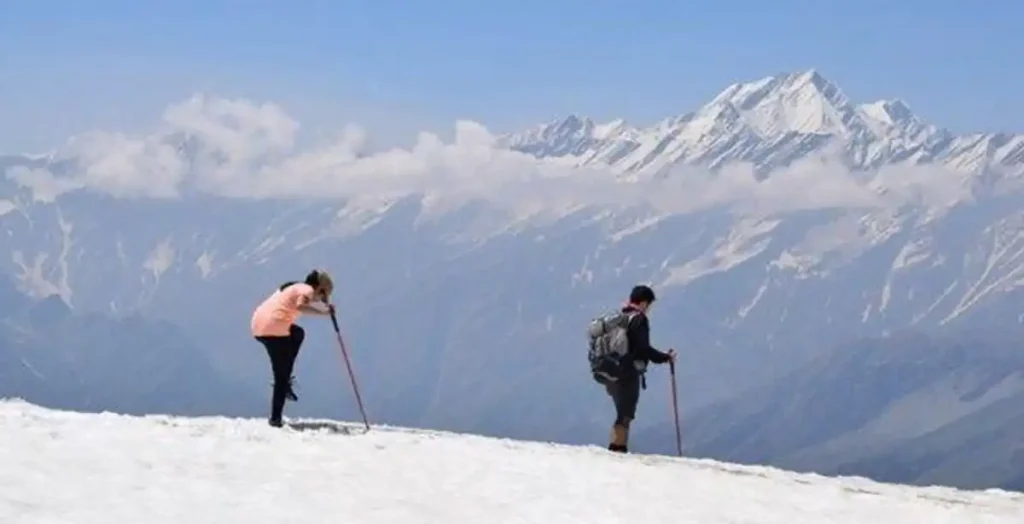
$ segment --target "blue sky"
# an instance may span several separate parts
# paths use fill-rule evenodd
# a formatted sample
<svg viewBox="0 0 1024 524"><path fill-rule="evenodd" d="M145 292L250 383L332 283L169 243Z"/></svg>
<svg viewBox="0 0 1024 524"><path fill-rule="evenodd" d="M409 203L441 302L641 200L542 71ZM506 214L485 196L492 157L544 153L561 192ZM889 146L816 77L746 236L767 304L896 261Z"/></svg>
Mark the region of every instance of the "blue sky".
<svg viewBox="0 0 1024 524"><path fill-rule="evenodd" d="M1024 130L1024 84L1018 63L1024 52L1024 36L1015 25L1024 18L1024 3L1006 1L984 4L950 0L834 2L785 0L763 2L692 2L652 0L520 0L516 2L456 0L249 1L141 1L65 2L0 2L0 151L43 149L73 133L99 127L131 131L156 124L164 106L200 92L278 102L313 131L339 128L343 121L356 121L378 135L405 141L420 129L449 132L455 118L474 118L495 131L511 130L572 112L606 120L620 116L639 124L694 109L731 83L814 66L857 101L902 97L922 117L957 131Z"/></svg>

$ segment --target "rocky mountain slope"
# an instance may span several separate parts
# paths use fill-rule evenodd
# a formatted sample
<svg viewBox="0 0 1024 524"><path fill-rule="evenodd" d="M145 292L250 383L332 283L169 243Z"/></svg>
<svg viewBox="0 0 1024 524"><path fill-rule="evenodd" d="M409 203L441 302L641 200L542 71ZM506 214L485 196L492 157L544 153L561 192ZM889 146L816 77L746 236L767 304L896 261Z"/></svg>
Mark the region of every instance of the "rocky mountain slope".
<svg viewBox="0 0 1024 524"><path fill-rule="evenodd" d="M256 392L224 379L210 364L209 356L175 326L135 316L115 320L98 313L75 314L56 294L36 301L16 293L5 277L0 279L0 397L26 398L50 407L83 411L111 411L140 414L152 411L193 415L227 413L241 414L263 414L267 408L266 391Z"/></svg>
<svg viewBox="0 0 1024 524"><path fill-rule="evenodd" d="M1000 487L1024 490L1024 466L1020 436L1024 431L1024 353L1021 349L1020 331L1000 333L964 333L938 338L903 332L884 338L857 340L839 345L781 379L687 416L687 444L690 454L832 474L855 475L922 484L950 484L968 488ZM670 451L675 443L663 435L652 435L652 449Z"/></svg>
<svg viewBox="0 0 1024 524"><path fill-rule="evenodd" d="M426 135L410 150L371 151L354 127L332 143L299 149L295 123L275 106L197 97L167 109L160 129L140 138L105 132L77 138L44 157L0 157L0 266L26 293L59 294L76 309L117 314L137 312L175 322L210 351L222 374L265 389L267 363L247 331L250 310L269 290L315 266L328 266L337 276L339 307L371 416L383 421L529 438L590 442L604 439L610 408L585 373L582 328L589 317L618 304L636 281L653 282L662 297L652 319L655 343L679 348L681 397L686 410L709 406L778 380L845 340L908 328L934 333L978 325L994 329L1017 324L1024 241L1020 183L1024 167L1024 136L1001 133L959 136L928 123L898 100L856 105L822 75L811 70L730 86L703 108L644 128L571 116L518 134L494 137L473 123L460 123L451 145ZM295 414L356 416L328 326L309 318L307 341L296 372L305 392ZM670 433L661 390L667 373L654 370L637 425Z"/></svg>

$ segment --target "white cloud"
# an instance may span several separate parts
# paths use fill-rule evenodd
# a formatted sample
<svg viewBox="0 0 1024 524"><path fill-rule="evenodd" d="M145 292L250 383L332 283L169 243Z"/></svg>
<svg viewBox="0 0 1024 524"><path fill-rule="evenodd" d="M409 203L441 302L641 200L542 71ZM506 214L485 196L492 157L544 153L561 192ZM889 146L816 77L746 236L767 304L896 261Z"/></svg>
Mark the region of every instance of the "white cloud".
<svg viewBox="0 0 1024 524"><path fill-rule="evenodd" d="M750 166L734 165L715 173L692 167L681 167L665 179L626 182L610 169L572 167L495 147L495 138L482 125L467 121L456 122L454 141L446 144L434 134L421 133L413 148L368 152L366 135L359 127L345 126L334 141L302 149L296 147L300 125L277 105L197 96L165 110L161 129L152 135L134 138L117 133L98 132L71 139L60 152L63 158L73 159L78 168L57 176L45 170L18 168L8 171L8 177L36 192L37 198L52 199L61 193L87 187L121 197L169 198L178 196L183 187L230 197L345 198L385 198L424 193L433 202L459 203L475 197L503 205L528 207L649 204L664 211L684 212L728 204L751 212L766 213L818 208L882 207L917 201L939 206L970 195L961 175L934 167L894 166L875 173L852 173L828 153L806 159L759 180Z"/></svg>
<svg viewBox="0 0 1024 524"><path fill-rule="evenodd" d="M186 163L173 144L168 144L153 136L136 139L117 133L94 132L70 140L64 153L76 159L79 169L74 177L81 185L99 189L119 197L129 197L139 195L162 198L177 196Z"/></svg>
<svg viewBox="0 0 1024 524"><path fill-rule="evenodd" d="M973 178L968 174L933 165L923 165L921 166L885 166L879 169L871 182L870 187L882 194L884 199L891 205L903 202L918 202L933 207L943 208L972 197L971 184Z"/></svg>
<svg viewBox="0 0 1024 524"><path fill-rule="evenodd" d="M18 184L31 190L35 200L43 202L52 202L61 194L85 187L85 183L79 177L55 177L50 171L43 169L32 169L20 166L7 169L7 177Z"/></svg>

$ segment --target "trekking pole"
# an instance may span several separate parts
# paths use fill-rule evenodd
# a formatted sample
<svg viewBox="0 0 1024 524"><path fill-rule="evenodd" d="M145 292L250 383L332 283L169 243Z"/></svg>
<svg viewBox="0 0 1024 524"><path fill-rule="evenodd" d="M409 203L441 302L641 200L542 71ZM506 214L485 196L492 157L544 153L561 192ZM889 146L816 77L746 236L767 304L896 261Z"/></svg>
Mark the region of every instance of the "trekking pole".
<svg viewBox="0 0 1024 524"><path fill-rule="evenodd" d="M342 353L350 379L356 399L366 430L369 431L370 427L363 405L351 364L343 338L341 334L333 306L330 306L330 316L337 338L338 343Z"/></svg>
<svg viewBox="0 0 1024 524"><path fill-rule="evenodd" d="M678 408L677 395L675 364L675 360L674 358L669 361L670 365L671 385L672 402L674 418L677 449L678 456L682 457L682 451L680 425Z"/></svg>

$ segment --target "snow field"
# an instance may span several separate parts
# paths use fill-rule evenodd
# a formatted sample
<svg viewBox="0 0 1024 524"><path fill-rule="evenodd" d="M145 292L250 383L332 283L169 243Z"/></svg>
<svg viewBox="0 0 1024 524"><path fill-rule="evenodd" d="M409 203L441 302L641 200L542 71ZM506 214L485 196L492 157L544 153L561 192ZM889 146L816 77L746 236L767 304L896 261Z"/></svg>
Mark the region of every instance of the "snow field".
<svg viewBox="0 0 1024 524"><path fill-rule="evenodd" d="M971 524L1024 522L1024 495L999 491L966 492L948 488L915 488L880 484L861 479L832 479L758 467L741 467L709 461L638 455L620 456L595 447L565 446L408 429L375 427L367 434L358 425L298 420L304 430L271 428L262 420L82 414L49 410L19 401L0 402L0 521L5 524L38 523L281 523L298 522L395 523L628 523L718 524L741 523Z"/></svg>

